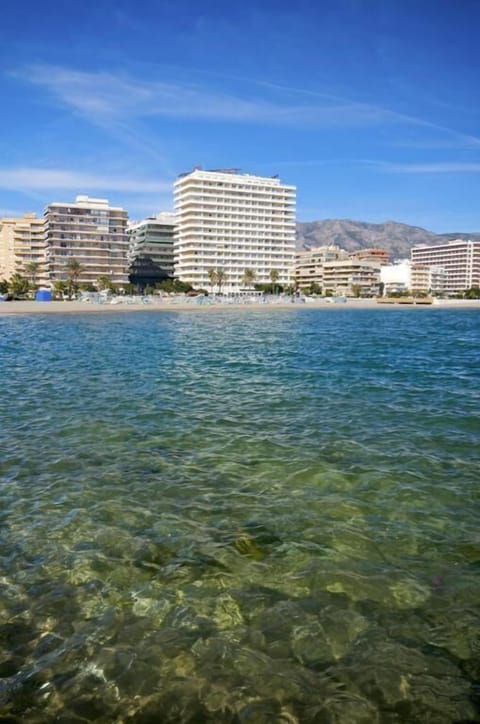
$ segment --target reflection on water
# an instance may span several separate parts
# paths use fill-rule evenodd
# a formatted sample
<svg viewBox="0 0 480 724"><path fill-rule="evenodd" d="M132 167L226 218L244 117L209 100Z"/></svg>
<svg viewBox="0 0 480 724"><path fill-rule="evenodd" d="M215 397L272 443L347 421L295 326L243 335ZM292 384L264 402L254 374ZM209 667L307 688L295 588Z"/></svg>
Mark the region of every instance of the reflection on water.
<svg viewBox="0 0 480 724"><path fill-rule="evenodd" d="M232 312L0 319L2 411L0 476L0 712L6 722L177 722L286 723L457 722L480 719L480 559L478 463L478 318L475 312L427 310L417 311L278 311Z"/></svg>

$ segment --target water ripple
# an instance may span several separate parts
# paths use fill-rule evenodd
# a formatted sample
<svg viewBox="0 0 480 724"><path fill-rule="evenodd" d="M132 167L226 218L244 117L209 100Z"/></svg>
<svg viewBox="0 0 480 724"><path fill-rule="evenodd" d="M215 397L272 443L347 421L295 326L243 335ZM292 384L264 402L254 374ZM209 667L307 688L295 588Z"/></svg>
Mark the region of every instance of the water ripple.
<svg viewBox="0 0 480 724"><path fill-rule="evenodd" d="M8 721L229 722L455 722L479 719L480 561L478 462L479 330L476 312L423 310L417 314L392 311L345 311L176 313L0 318L0 349L2 404L0 478L0 716Z"/></svg>

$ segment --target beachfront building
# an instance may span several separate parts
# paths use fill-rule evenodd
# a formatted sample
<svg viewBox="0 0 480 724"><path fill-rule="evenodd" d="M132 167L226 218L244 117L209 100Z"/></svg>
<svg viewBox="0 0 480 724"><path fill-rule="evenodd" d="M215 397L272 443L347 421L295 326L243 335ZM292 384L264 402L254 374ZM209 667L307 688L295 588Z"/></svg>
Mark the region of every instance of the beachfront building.
<svg viewBox="0 0 480 724"><path fill-rule="evenodd" d="M380 276L383 287L383 295L387 296L400 293L413 295L422 294L442 295L445 290L445 284L446 274L445 270L441 267L428 266L423 264L412 263L408 260L401 261L381 268Z"/></svg>
<svg viewBox="0 0 480 724"><path fill-rule="evenodd" d="M126 228L129 242L128 253L128 272L130 282L142 288L148 285L153 286L157 283L174 277L174 251L173 247L174 241L175 217L173 213L162 212L155 216L151 216L139 222L132 223Z"/></svg>
<svg viewBox="0 0 480 724"><path fill-rule="evenodd" d="M15 270L31 282L37 286L44 286L48 284L48 279L46 259L46 249L45 226L43 218L37 218L36 213L26 213L23 217L19 218L15 224L14 239Z"/></svg>
<svg viewBox="0 0 480 724"><path fill-rule="evenodd" d="M9 280L13 274L19 274L25 277L38 286L47 283L46 266L46 248L44 222L42 218L37 218L36 213L26 213L20 217L7 217L0 219L0 279Z"/></svg>
<svg viewBox="0 0 480 724"><path fill-rule="evenodd" d="M457 239L442 244L434 245L423 245L412 248L411 253L411 259L412 263L444 270L444 292L449 293L460 292L470 288L480 286L480 241Z"/></svg>
<svg viewBox="0 0 480 724"><path fill-rule="evenodd" d="M348 259L325 262L323 269L323 289L325 294L341 295L359 297L370 297L378 294L380 286L380 264L376 262L361 261L353 258Z"/></svg>
<svg viewBox="0 0 480 724"><path fill-rule="evenodd" d="M304 251L298 252L295 257L295 282L298 289L309 289L314 285L323 290L324 284L324 265L326 262L349 258L347 252L334 245L317 247Z"/></svg>
<svg viewBox="0 0 480 724"><path fill-rule="evenodd" d="M392 264L382 266L380 270L380 280L383 287L383 295L388 296L391 294L405 294L410 291L411 283L411 264L409 260L402 260Z"/></svg>
<svg viewBox="0 0 480 724"><path fill-rule="evenodd" d="M127 265L128 238L126 233L128 214L123 208L110 206L107 199L92 198L87 196L77 196L75 202L65 203L54 202L47 206L44 214L47 249L46 250L49 278L51 282L68 280L68 261L74 259L80 264L80 273L77 280L78 284L95 285L100 277L105 277L114 284L121 285L128 282Z"/></svg>
<svg viewBox="0 0 480 724"><path fill-rule="evenodd" d="M384 266L389 264L390 258L388 251L382 248L364 248L353 251L349 255L351 258L359 260L377 263Z"/></svg>
<svg viewBox="0 0 480 724"><path fill-rule="evenodd" d="M419 264L411 264L410 271L410 290L413 295L417 293L428 293L430 286L430 267Z"/></svg>
<svg viewBox="0 0 480 724"><path fill-rule="evenodd" d="M0 219L0 280L9 280L15 272L14 237L15 224L18 219L11 217L5 217Z"/></svg>
<svg viewBox="0 0 480 724"><path fill-rule="evenodd" d="M176 226L174 247L175 261L175 276L197 288L212 289L212 271L223 274L222 291L228 294L241 292L255 283L271 283L273 271L279 285L289 285L293 283L295 252L295 187L282 184L278 177L262 177L243 173L235 169L205 171L198 168L180 176L174 186L176 216Z"/></svg>

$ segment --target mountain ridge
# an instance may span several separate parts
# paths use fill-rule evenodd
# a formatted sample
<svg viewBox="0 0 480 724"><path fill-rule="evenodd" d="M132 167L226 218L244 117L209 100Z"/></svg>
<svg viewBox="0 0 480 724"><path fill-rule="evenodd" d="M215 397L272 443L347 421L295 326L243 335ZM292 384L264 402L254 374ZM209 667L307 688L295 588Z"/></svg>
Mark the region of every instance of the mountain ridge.
<svg viewBox="0 0 480 724"><path fill-rule="evenodd" d="M452 239L465 239L480 240L480 232L467 233L463 232L439 234L420 227L389 220L382 223L376 223L344 219L325 219L316 221L304 222L297 222L297 250L301 251L310 248L325 245L336 245L349 252L371 247L378 247L388 250L392 260L409 257L411 247L421 244L440 244Z"/></svg>

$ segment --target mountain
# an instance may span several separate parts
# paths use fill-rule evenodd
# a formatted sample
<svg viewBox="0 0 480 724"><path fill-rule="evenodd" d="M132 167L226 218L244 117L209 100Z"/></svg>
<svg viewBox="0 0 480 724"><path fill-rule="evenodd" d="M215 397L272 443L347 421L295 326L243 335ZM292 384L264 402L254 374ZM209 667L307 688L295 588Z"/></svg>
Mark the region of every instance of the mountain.
<svg viewBox="0 0 480 724"><path fill-rule="evenodd" d="M411 247L420 244L438 244L456 238L466 238L474 240L480 240L480 233L467 234L463 233L455 233L437 234L422 228L392 221L377 224L350 220L327 219L322 221L302 222L297 222L297 246L299 250L312 247L334 244L345 250L352 251L364 248L377 247L386 249L390 254L392 260L409 257Z"/></svg>

